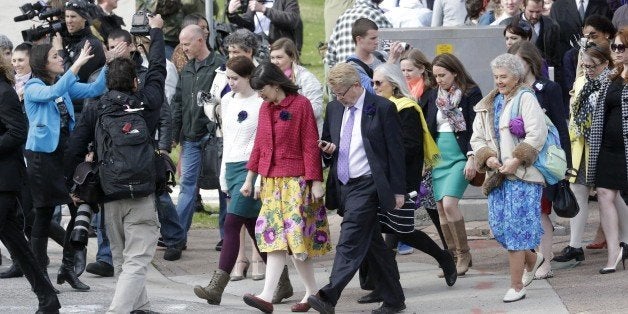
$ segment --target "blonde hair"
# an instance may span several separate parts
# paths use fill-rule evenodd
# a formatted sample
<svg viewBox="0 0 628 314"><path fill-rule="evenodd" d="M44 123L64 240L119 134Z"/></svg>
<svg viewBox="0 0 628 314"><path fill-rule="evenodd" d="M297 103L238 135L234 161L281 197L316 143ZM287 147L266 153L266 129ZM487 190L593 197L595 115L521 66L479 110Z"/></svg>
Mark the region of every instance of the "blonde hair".
<svg viewBox="0 0 628 314"><path fill-rule="evenodd" d="M355 67L347 63L338 63L331 68L328 74L328 84L337 87L342 87L346 88L360 81L359 75Z"/></svg>

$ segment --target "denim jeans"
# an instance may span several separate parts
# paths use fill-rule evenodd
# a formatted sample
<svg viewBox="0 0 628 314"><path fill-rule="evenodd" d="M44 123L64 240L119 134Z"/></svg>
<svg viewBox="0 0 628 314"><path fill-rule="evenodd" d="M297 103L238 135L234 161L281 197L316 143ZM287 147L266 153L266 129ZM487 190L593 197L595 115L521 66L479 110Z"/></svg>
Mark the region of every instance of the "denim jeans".
<svg viewBox="0 0 628 314"><path fill-rule="evenodd" d="M160 233L163 241L167 247L173 247L182 244L185 239L186 232L181 225L175 206L168 192L164 192L157 197L156 203L158 214L158 218L161 225Z"/></svg>
<svg viewBox="0 0 628 314"><path fill-rule="evenodd" d="M103 213L101 210L99 213L94 215L93 224L96 228L98 248L96 256L96 261L101 261L106 263L113 266L112 255L109 240L106 231L105 226L101 222L102 217Z"/></svg>
<svg viewBox="0 0 628 314"><path fill-rule="evenodd" d="M180 188L180 191L176 208L180 223L185 230L184 239L184 243L187 243L187 233L190 229L194 212L194 205L196 201L197 194L196 191L197 183L200 171L201 156L201 141L192 142L190 141L182 141L181 164L181 175L179 184Z"/></svg>

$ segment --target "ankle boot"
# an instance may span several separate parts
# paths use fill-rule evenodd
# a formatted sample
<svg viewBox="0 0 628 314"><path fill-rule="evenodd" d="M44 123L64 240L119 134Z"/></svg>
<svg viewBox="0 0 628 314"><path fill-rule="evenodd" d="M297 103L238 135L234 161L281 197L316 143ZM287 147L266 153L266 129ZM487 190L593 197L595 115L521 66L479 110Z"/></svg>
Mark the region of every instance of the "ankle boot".
<svg viewBox="0 0 628 314"><path fill-rule="evenodd" d="M278 285L278 286L273 295L272 304L277 304L281 303L283 299L286 299L290 297L294 294L292 285L289 278L287 266L284 266Z"/></svg>
<svg viewBox="0 0 628 314"><path fill-rule="evenodd" d="M458 276L464 275L472 265L472 261L469 247L467 237L465 223L463 219L449 224L454 240L456 244L456 250L458 258L456 264L457 272Z"/></svg>
<svg viewBox="0 0 628 314"><path fill-rule="evenodd" d="M443 276L448 286L453 286L457 279L457 269L456 264L450 252L446 250L443 250L443 255L439 261L439 265L443 271Z"/></svg>
<svg viewBox="0 0 628 314"><path fill-rule="evenodd" d="M47 270L47 268L49 261L47 254L48 238L31 237L31 246L36 260L39 266L42 271L45 278L50 284L52 286ZM54 292L58 294L60 292L53 286Z"/></svg>
<svg viewBox="0 0 628 314"><path fill-rule="evenodd" d="M76 251L68 247L64 247L63 254L62 264L58 271L57 278L57 284L62 284L67 281L71 287L79 291L89 291L90 287L81 282L78 277L74 270L74 252Z"/></svg>
<svg viewBox="0 0 628 314"><path fill-rule="evenodd" d="M1 273L0 272L0 277L1 279L14 278L22 277L23 273L18 264L14 261L12 265L11 265L9 269Z"/></svg>
<svg viewBox="0 0 628 314"><path fill-rule="evenodd" d="M59 309L61 308L58 298L56 294L50 294L38 293L37 298L38 296L38 309L35 314L54 314L59 313Z"/></svg>
<svg viewBox="0 0 628 314"><path fill-rule="evenodd" d="M230 279L229 274L222 270L218 269L214 273L210 282L206 287L202 287L198 285L194 287L194 292L198 298L207 300L208 303L214 305L219 305L221 302L221 298L225 288L228 283Z"/></svg>

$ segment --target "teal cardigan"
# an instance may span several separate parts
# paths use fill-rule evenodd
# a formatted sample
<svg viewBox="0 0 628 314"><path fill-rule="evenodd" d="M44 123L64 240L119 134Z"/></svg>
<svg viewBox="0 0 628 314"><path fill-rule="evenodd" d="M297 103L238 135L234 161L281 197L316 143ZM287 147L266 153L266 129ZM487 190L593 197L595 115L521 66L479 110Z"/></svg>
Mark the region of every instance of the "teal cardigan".
<svg viewBox="0 0 628 314"><path fill-rule="evenodd" d="M26 84L24 90L24 95L25 109L29 122L29 129L25 148L32 151L50 153L56 150L59 143L61 118L55 100L61 97L66 105L70 116L69 126L70 131L74 129L75 121L74 108L70 99L77 99L95 97L102 95L106 89L106 82L105 78L108 67L103 67L96 80L92 83L78 83L78 77L73 72L69 70L53 85L47 85L39 78L31 78Z"/></svg>

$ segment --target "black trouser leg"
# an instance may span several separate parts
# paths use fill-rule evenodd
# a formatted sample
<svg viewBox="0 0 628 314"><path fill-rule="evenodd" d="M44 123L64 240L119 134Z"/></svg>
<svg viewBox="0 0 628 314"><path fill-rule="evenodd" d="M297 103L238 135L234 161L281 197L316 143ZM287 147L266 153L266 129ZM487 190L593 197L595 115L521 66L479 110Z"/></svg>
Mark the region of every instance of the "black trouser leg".
<svg viewBox="0 0 628 314"><path fill-rule="evenodd" d="M0 239L10 252L15 262L19 265L38 297L39 303L39 310L53 312L59 309L60 305L53 287L49 280L45 278L44 274L33 253L29 248L25 237L22 230L18 228L16 209L18 205L17 198L17 194L13 193L0 192Z"/></svg>
<svg viewBox="0 0 628 314"><path fill-rule="evenodd" d="M35 218L31 235L31 245L36 258L43 270L46 270L48 262L47 250L49 226L54 212L54 207L41 207L36 209Z"/></svg>
<svg viewBox="0 0 628 314"><path fill-rule="evenodd" d="M445 258L445 251L439 247L437 243L432 240L428 235L423 232L415 229L412 233L397 233L396 235L399 239L401 241L431 256L440 262Z"/></svg>
<svg viewBox="0 0 628 314"><path fill-rule="evenodd" d="M438 211L435 209L426 209L426 210L436 229L438 233L440 239L443 244L443 249L447 250L448 249L443 233L440 223L440 220L438 215Z"/></svg>

